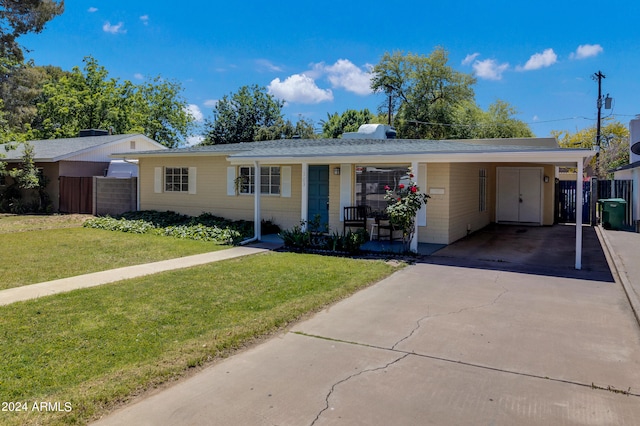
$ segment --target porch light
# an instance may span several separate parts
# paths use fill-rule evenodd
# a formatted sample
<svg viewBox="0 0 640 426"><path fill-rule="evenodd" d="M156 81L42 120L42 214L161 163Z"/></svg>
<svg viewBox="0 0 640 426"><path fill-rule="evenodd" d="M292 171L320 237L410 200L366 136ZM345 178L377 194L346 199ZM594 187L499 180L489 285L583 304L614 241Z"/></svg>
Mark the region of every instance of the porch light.
<svg viewBox="0 0 640 426"><path fill-rule="evenodd" d="M333 174L336 175L340 175L341 171L340 167L335 167L333 170Z"/></svg>

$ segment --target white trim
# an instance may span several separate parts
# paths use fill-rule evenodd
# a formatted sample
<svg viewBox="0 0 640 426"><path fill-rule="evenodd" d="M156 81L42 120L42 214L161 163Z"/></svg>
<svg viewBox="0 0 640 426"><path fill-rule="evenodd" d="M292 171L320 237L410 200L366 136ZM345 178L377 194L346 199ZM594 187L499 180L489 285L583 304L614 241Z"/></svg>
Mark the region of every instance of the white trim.
<svg viewBox="0 0 640 426"><path fill-rule="evenodd" d="M259 157L262 162L280 164L298 164L302 163L313 164L342 164L346 163L357 164L364 163L377 164L400 163L411 163L415 161L421 163L459 163L478 162L497 163L501 162L524 163L545 163L573 167L577 161L582 161L593 156L593 152L588 150L556 149L557 150L530 151L488 152L462 153L414 153L380 154L339 155L331 156L288 156L284 157L272 156ZM229 156L228 161L232 164L245 164L249 159L258 157L251 157Z"/></svg>
<svg viewBox="0 0 640 426"><path fill-rule="evenodd" d="M257 160L254 163L254 171L255 175L254 180L254 188L258 188L254 193L254 234L256 239L259 240L261 239L261 193L260 195L261 181L260 164Z"/></svg>
<svg viewBox="0 0 640 426"><path fill-rule="evenodd" d="M301 182L302 189L301 194L301 221L305 223L308 219L308 200L309 192L308 183L309 163L302 163Z"/></svg>
<svg viewBox="0 0 640 426"><path fill-rule="evenodd" d="M340 221L343 222L344 220L344 207L351 206L352 202L353 174L353 165L344 163L340 165L340 210L339 208Z"/></svg>
<svg viewBox="0 0 640 426"><path fill-rule="evenodd" d="M414 220L414 229L413 236L410 242L410 246L409 248L411 252L418 253L418 236L419 234L418 229L419 225L417 216ZM420 176L420 170L418 162L415 161L411 163L411 170L413 175L416 182L419 182ZM421 210L425 207L422 206ZM418 216L419 212L415 215Z"/></svg>
<svg viewBox="0 0 640 426"><path fill-rule="evenodd" d="M427 193L427 164L419 164L417 169L418 173L416 175L416 181L421 192L425 194ZM425 203L418 212L416 221L418 225L423 227L427 226L427 206Z"/></svg>
<svg viewBox="0 0 640 426"><path fill-rule="evenodd" d="M583 164L580 160L577 164L578 170L576 180L577 184L576 188L576 226L575 269L579 270L582 269L582 221L583 199L582 181L583 171Z"/></svg>

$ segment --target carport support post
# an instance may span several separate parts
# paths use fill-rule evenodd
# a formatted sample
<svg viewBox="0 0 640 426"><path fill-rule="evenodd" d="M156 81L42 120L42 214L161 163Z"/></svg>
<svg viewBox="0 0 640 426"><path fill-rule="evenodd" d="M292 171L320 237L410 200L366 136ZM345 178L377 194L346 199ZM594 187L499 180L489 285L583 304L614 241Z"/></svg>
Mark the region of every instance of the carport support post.
<svg viewBox="0 0 640 426"><path fill-rule="evenodd" d="M418 222L417 215L414 219L414 229L413 236L410 242L410 246L409 248L411 252L416 253L418 252ZM415 182L420 182L420 178L418 174L419 172L419 167L418 162L413 161L412 164L412 173L414 176L412 180Z"/></svg>
<svg viewBox="0 0 640 426"><path fill-rule="evenodd" d="M575 269L580 270L582 265L582 221L583 199L583 188L582 184L583 176L583 161L579 160L577 163L577 169L576 202L576 226Z"/></svg>
<svg viewBox="0 0 640 426"><path fill-rule="evenodd" d="M308 216L308 194L309 190L308 185L308 181L309 163L302 163L302 177L301 200L301 214L302 230L306 231Z"/></svg>
<svg viewBox="0 0 640 426"><path fill-rule="evenodd" d="M261 176L260 165L258 161L254 161L254 165L255 169L254 174L254 234L257 241L261 239L261 185Z"/></svg>

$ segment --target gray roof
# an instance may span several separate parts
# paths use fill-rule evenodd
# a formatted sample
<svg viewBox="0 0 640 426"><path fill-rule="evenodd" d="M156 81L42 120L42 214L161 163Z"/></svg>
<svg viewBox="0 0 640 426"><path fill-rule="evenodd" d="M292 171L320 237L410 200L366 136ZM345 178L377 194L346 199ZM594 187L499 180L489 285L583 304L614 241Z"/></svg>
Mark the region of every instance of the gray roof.
<svg viewBox="0 0 640 426"><path fill-rule="evenodd" d="M554 138L507 138L508 139L450 140L396 139L293 139L257 142L252 142L170 149L159 151L142 151L134 153L143 156L206 155L226 155L233 158L290 157L338 156L359 155L387 155L406 154L512 152L541 151L560 150Z"/></svg>
<svg viewBox="0 0 640 426"><path fill-rule="evenodd" d="M90 136L85 137L39 140L27 141L34 147L34 161L54 161L77 154L104 145L128 139L134 136L141 136L134 134L126 134L122 135ZM0 151L5 156L0 155L0 159L5 161L20 160L24 152L24 144L20 143L13 149L6 152Z"/></svg>
<svg viewBox="0 0 640 426"><path fill-rule="evenodd" d="M609 173L613 172L627 170L638 168L640 167L640 161L636 161L636 162L623 166L620 166L614 169L610 170L608 170Z"/></svg>

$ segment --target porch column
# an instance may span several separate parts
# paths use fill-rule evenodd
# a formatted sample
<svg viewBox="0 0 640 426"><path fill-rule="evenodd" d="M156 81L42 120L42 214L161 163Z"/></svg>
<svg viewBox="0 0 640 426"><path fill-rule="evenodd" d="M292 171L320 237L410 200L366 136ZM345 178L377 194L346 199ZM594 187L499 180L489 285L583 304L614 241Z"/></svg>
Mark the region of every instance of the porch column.
<svg viewBox="0 0 640 426"><path fill-rule="evenodd" d="M258 161L254 161L254 235L257 240L261 240L261 176L260 165Z"/></svg>
<svg viewBox="0 0 640 426"><path fill-rule="evenodd" d="M576 235L575 258L575 269L580 270L582 265L582 222L583 200L583 185L582 181L583 169L583 161L580 159L577 163L576 204Z"/></svg>
<svg viewBox="0 0 640 426"><path fill-rule="evenodd" d="M416 253L418 252L418 228L419 222L418 217L420 216L420 212L418 212L414 221L414 230L413 237L410 243L410 247L409 248L411 252ZM411 166L412 170L412 174L414 175L413 182L420 182L419 167L418 162L414 161ZM423 191L426 189L422 189Z"/></svg>
<svg viewBox="0 0 640 426"><path fill-rule="evenodd" d="M305 224L302 228L306 229L306 223L308 219L308 175L309 167L308 163L302 163L302 167L301 198L301 219Z"/></svg>

